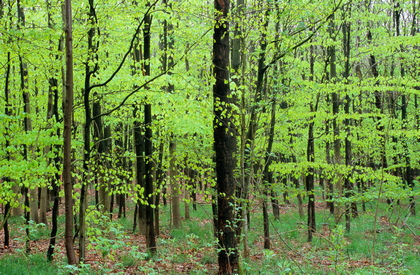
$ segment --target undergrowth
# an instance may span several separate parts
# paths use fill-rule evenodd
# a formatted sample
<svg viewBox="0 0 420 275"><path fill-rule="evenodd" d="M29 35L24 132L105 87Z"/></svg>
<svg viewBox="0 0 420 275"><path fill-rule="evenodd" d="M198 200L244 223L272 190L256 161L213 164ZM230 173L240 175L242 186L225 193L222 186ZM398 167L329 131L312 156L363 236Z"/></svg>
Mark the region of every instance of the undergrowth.
<svg viewBox="0 0 420 275"><path fill-rule="evenodd" d="M346 232L344 221L336 223L333 216L320 203L317 208L317 230L312 243L307 243L306 217L300 218L294 205L281 205L282 213L279 220L270 219L271 250L263 250L262 221L259 208L252 211L248 234L250 253L249 259L241 258L241 274L415 274L420 268L419 250L420 246L420 221L408 214L407 207L403 204L392 207L384 203L380 206L379 212L375 212L374 206L367 207L367 212L359 212L359 216L351 220L351 232ZM26 224L20 219L11 219L11 228L22 230L13 230L12 237L16 246L12 252L0 254L0 274L67 274L71 272L79 274L211 274L217 273L217 241L214 236L211 213L211 205L199 203L197 211L191 211L191 218L183 221L182 228L171 228L169 224L169 208L163 207L161 213L161 234L158 239L158 254L151 256L146 253L144 237L132 232L133 215L129 211L126 218L112 220L91 208L88 216L92 228L88 232L90 239L87 261L77 266L68 266L65 261L65 249L57 243L55 259L52 263L46 261L44 244L48 242L48 227L32 223ZM31 250L30 254L25 253L24 227L29 226Z"/></svg>

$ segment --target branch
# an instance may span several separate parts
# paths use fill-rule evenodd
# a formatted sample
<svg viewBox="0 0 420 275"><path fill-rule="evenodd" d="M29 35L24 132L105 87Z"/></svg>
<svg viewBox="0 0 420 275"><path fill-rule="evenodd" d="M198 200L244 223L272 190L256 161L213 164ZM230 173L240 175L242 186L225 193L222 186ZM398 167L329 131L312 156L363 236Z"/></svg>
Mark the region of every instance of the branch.
<svg viewBox="0 0 420 275"><path fill-rule="evenodd" d="M301 46L307 42L312 39L312 38L323 25L324 24L319 24L312 32L309 36L298 43L284 52L278 55L274 56L270 63L269 63L263 68L263 72L265 72L270 66L274 65L277 61L283 57L289 52L294 50ZM330 14L324 19L324 23L329 20L340 7L342 3L345 0L341 0Z"/></svg>
<svg viewBox="0 0 420 275"><path fill-rule="evenodd" d="M144 22L145 18L150 12L151 9L156 5L159 0L156 0L147 10L136 30L130 42L130 44L129 48L126 53L125 53L121 62L117 68L108 79L104 82L100 84L96 84L91 86L90 89L91 90L95 88L106 86L109 82L111 82L120 70L124 64L127 58L132 50L133 49L135 40L139 33Z"/></svg>
<svg viewBox="0 0 420 275"><path fill-rule="evenodd" d="M183 60L186 55L198 44L202 37L203 37L209 32L213 29L211 28L206 31L197 39L195 43L194 43L189 47L187 49L183 55L175 62L174 62L173 66L164 71L150 79L129 93L122 101L122 102L115 107L108 111L104 113L97 115L90 119L94 120L97 119L103 116L109 115L123 106L128 99L137 92L158 78L166 74L173 68L182 60Z"/></svg>

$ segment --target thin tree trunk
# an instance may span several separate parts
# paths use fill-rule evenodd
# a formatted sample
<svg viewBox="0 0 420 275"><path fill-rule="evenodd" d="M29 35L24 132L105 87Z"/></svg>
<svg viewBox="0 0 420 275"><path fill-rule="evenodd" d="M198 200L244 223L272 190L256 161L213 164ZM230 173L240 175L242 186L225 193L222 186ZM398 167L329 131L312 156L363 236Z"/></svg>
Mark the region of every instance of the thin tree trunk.
<svg viewBox="0 0 420 275"><path fill-rule="evenodd" d="M135 171L136 175L136 182L140 187L142 193L138 194L140 198L137 202L136 210L134 214L134 219L133 232L137 226L137 219L138 217L139 230L140 234L146 236L146 206L144 202L146 198L144 191L145 187L145 181L144 177L145 173L145 160L143 154L145 149L144 146L144 137L141 132L140 123L137 118L137 109L135 105L133 112L133 117L135 118L133 130L134 140L134 146L136 158L136 167Z"/></svg>
<svg viewBox="0 0 420 275"><path fill-rule="evenodd" d="M340 102L340 98L338 92L334 92L331 94L332 102L332 112L334 117L332 121L333 127L333 153L333 164L337 166L341 165L341 149L340 130L338 121L337 117L339 114ZM328 49L330 61L330 74L329 76L331 81L335 83L337 78L336 63L336 51L335 46L329 46ZM338 167L336 169L335 191L337 197L341 197L342 191L342 176ZM333 202L330 202L334 205L330 209L334 209L334 214L336 223L338 223L342 215L342 207ZM334 16L332 16L330 20L329 31L331 37L335 42L335 37L334 35L335 31Z"/></svg>
<svg viewBox="0 0 420 275"><path fill-rule="evenodd" d="M9 96L10 95L9 84L11 69L11 55L9 51L7 54L6 77L5 75L5 91L4 89L5 95L5 115L10 116L11 114ZM11 211L10 202L6 202L4 209L3 221L4 239L4 248L8 248L10 244L10 236L8 224L8 219L10 215ZM10 145L9 134L9 127L8 122L5 127L5 146L7 149ZM9 150L6 150L6 160L9 161L11 159ZM6 177L2 178L3 183L10 181L10 178Z"/></svg>
<svg viewBox="0 0 420 275"><path fill-rule="evenodd" d="M148 102L144 107L145 140L145 158L146 163L145 186L145 197L148 203L146 206L146 246L150 254L155 254L157 250L156 245L156 239L154 225L154 197L153 193L154 189L154 184L153 175L154 167L152 157L152 149L153 151L152 142L152 105ZM144 54L144 72L146 76L150 76L151 72L150 67L150 47L151 37L150 33L152 18L149 13L144 16L143 42ZM150 2L147 2L146 6L150 7Z"/></svg>
<svg viewBox="0 0 420 275"><path fill-rule="evenodd" d="M269 225L268 214L268 190L271 189L271 184L273 181L271 172L269 170L269 166L271 165L272 159L271 152L272 154L272 148L274 140L275 121L276 113L276 101L273 95L272 102L272 106L270 123L270 127L268 141L266 152L264 168L263 175L263 214L264 236L264 248L269 250L271 246L270 241Z"/></svg>
<svg viewBox="0 0 420 275"><path fill-rule="evenodd" d="M169 170L170 174L171 190L171 198L172 222L172 226L176 228L180 228L181 226L181 222L180 199L180 186L179 182L177 178L177 172L175 152L176 150L176 143L172 140L171 139L169 146L170 166Z"/></svg>
<svg viewBox="0 0 420 275"><path fill-rule="evenodd" d="M71 0L65 0L64 18L65 26L65 37L66 59L65 96L63 105L64 107L64 125L63 166L63 175L65 199L65 245L68 264L72 265L76 264L76 260L73 239L73 186L71 174L71 151L73 103L73 66L72 23L72 11Z"/></svg>
<svg viewBox="0 0 420 275"><path fill-rule="evenodd" d="M343 49L345 60L343 77L346 85L350 74L350 22L345 21L342 26L343 38ZM344 119L344 125L346 133L345 141L345 163L347 167L352 167L352 160L352 148L350 139L351 131L351 122L349 118ZM344 193L346 198L349 199L352 195L353 185L350 181L350 174L346 174L344 181ZM345 208L346 232L350 234L351 224L351 213L352 203L346 203ZM344 111L346 115L350 115L350 107L351 101L350 97L347 93L345 97ZM350 14L350 10L345 11Z"/></svg>
<svg viewBox="0 0 420 275"><path fill-rule="evenodd" d="M313 238L313 234L316 230L315 207L314 181L314 177L315 169L311 166L308 170L306 177L306 190L308 193L308 242L311 242ZM307 157L308 162L315 162L314 155L314 122L309 122L308 134Z"/></svg>
<svg viewBox="0 0 420 275"><path fill-rule="evenodd" d="M313 233L316 232L315 202L315 190L314 186L315 168L311 165L308 169L307 174L305 178L306 184L306 189L308 196L308 208L307 206L308 214L308 219L307 223L308 227L308 242L311 242L313 238ZM312 115L309 120L308 133L307 151L306 153L308 162L313 163L315 162L315 147L314 140L315 142L314 133L314 123L315 115ZM313 81L315 57L314 59L314 47L312 44L310 47L310 75L309 80ZM315 107L311 102L310 107L310 112L316 112L318 107L319 93L316 97Z"/></svg>

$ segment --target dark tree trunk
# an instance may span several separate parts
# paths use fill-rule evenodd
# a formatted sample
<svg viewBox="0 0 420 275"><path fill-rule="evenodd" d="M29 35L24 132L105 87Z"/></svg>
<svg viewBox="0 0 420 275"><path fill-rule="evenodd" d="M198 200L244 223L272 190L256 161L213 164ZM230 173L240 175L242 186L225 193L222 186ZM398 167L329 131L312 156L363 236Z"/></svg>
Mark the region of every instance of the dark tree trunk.
<svg viewBox="0 0 420 275"><path fill-rule="evenodd" d="M59 202L59 190L60 174L56 173L55 178L55 179L52 183L52 191L51 196L53 200L53 204L52 213L50 241L47 253L47 259L52 262L56 241L58 226ZM58 160L54 160L58 169L59 168L58 164L59 164Z"/></svg>
<svg viewBox="0 0 420 275"><path fill-rule="evenodd" d="M272 173L269 171L269 167L272 161L272 156L271 156L274 139L274 134L276 111L276 101L274 95L272 101L272 106L270 123L270 127L267 147L266 152L264 168L263 173L263 186L264 190L263 195L263 214L264 236L264 249L270 249L270 235L269 230L268 209L268 190L271 189L271 185L273 181L272 177Z"/></svg>
<svg viewBox="0 0 420 275"><path fill-rule="evenodd" d="M156 170L156 189L159 190L164 186L165 172L163 169L164 142L162 140L159 146L158 161L158 162ZM155 232L156 236L160 236L160 217L159 213L160 207L160 203L161 191L160 191L156 193L155 205L156 207L154 213L155 211Z"/></svg>
<svg viewBox="0 0 420 275"><path fill-rule="evenodd" d="M314 177L315 169L311 166L308 170L306 178L306 190L308 193L308 208L307 206L308 214L308 223L307 221L308 229L308 242L311 242L313 238L313 234L316 230L315 207L314 181ZM309 123L308 134L307 157L308 162L315 162L314 153L314 123L313 121Z"/></svg>
<svg viewBox="0 0 420 275"><path fill-rule="evenodd" d="M307 222L308 228L308 242L311 242L313 238L313 234L316 230L315 207L314 181L315 173L315 169L312 165L308 169L307 174L305 179L306 183L306 190L308 194L308 204L307 208L308 214L308 218ZM312 115L309 120L308 130L307 155L307 161L311 163L315 163L315 148L314 127L314 123L315 115ZM313 81L314 69L315 58L314 57L314 47L312 44L310 47L310 76L308 80ZM310 112L316 112L318 107L319 94L318 93L314 106L311 102L310 107Z"/></svg>
<svg viewBox="0 0 420 275"><path fill-rule="evenodd" d="M346 21L342 24L343 40L343 49L345 60L343 77L346 85L350 74L350 23ZM349 118L344 119L344 125L346 133L345 141L345 163L347 167L353 166L351 161L352 157L351 155L352 153L350 137L351 133L351 122ZM353 189L353 185L350 180L350 174L346 174L344 181L344 194L347 199L351 197ZM345 208L346 232L350 234L351 224L351 213L352 203L346 203ZM345 97L344 111L347 116L350 112L351 99L348 94Z"/></svg>
<svg viewBox="0 0 420 275"><path fill-rule="evenodd" d="M144 107L145 140L145 160L146 164L145 166L146 170L145 179L145 198L147 199L146 212L146 245L148 250L151 254L155 254L157 250L156 245L154 222L154 195L153 197L154 185L153 174L154 166L152 158L152 109L152 105L148 102ZM146 76L150 76L151 73L150 68L150 46L151 39L150 32L152 20L151 14L147 13L144 18L143 40L144 58L143 57L144 65L144 72ZM149 8L150 4L148 1L147 5Z"/></svg>
<svg viewBox="0 0 420 275"><path fill-rule="evenodd" d="M9 97L10 93L9 88L9 82L10 78L11 68L10 61L11 63L11 56L9 51L7 54L6 77L5 75L5 88L4 92L5 100L5 115L10 116L11 114ZM4 238L4 246L5 248L9 247L10 243L10 237L8 223L8 219L10 215L11 210L10 206L10 202L6 202L4 210L3 222ZM9 126L10 125L6 124L5 129L5 148L8 148L10 146L9 133ZM6 157L7 161L10 161L10 153L8 149ZM3 182L8 182L11 180L7 177L3 177Z"/></svg>
<svg viewBox="0 0 420 275"><path fill-rule="evenodd" d="M151 254L155 254L157 249L156 244L154 224L154 195L153 197L154 186L153 173L154 167L152 159L152 132L151 125L152 121L151 108L151 104L146 104L144 112L145 118L145 125L146 129L145 134L145 153L146 161L145 194L145 198L147 198L146 213L146 245Z"/></svg>
<svg viewBox="0 0 420 275"><path fill-rule="evenodd" d="M218 209L217 222L217 234L219 246L218 258L219 270L219 274L233 274L239 272L239 266L237 246L237 240L233 226L236 217L234 208L235 200L235 178L234 174L235 160L233 155L236 150L236 130L232 120L232 111L230 95L229 76L229 23L227 20L230 2L229 0L215 0L214 5L216 12L216 22L214 27L213 46L213 59L215 82L213 87L214 105L214 145L216 165L217 205Z"/></svg>
<svg viewBox="0 0 420 275"><path fill-rule="evenodd" d="M140 123L137 119L137 109L135 105L133 115L136 119L134 122L134 143L136 158L136 171L135 169L136 177L136 182L140 187L140 191L145 189L145 177L144 179L145 171L145 160L143 154L145 150L145 145L144 136L141 131ZM139 195L140 199L137 203L136 210L134 214L133 232L137 226L137 221L139 225L139 231L141 235L146 235L146 205L143 201L147 199L146 198L144 191Z"/></svg>
<svg viewBox="0 0 420 275"><path fill-rule="evenodd" d="M50 241L47 252L47 257L48 261L52 261L54 253L58 228L59 203L60 201L59 193L60 189L61 177L60 173L56 172L54 178L51 179L51 198L53 202L51 222L51 226ZM49 96L51 99L51 106L49 105L48 115L48 119L54 119L57 124L59 122L58 105L59 96L58 93L58 79L54 76L49 79ZM61 164L61 160L58 154L59 150L61 149L60 145L56 145L52 148L56 150L54 159L53 160L54 165L58 172ZM48 20L48 24L49 28L53 28L54 23L51 16L51 3L47 0ZM58 44L58 51L62 53L62 39L59 39ZM57 137L60 137L60 131L58 128L56 132ZM60 57L56 56L56 60ZM52 41L49 42L52 44Z"/></svg>
<svg viewBox="0 0 420 275"><path fill-rule="evenodd" d="M379 139L380 149L381 163L382 169L388 168L388 165L386 152L385 129L383 123L381 123L381 117L377 117L377 121L376 128L379 133L380 141ZM380 78L379 77L378 64L377 64L375 55L370 54L369 57L369 63L373 77L376 79ZM383 110L382 95L380 91L376 90L374 91L375 101L375 105L378 110L378 112L382 114ZM369 45L372 41L372 34L369 29L367 32L367 38ZM379 81L380 80L376 80L375 86L379 85Z"/></svg>
<svg viewBox="0 0 420 275"><path fill-rule="evenodd" d="M333 181L329 178L327 176L326 181L326 189L327 187L326 194L327 192L326 197L327 201L326 205L329 210L330 214L334 214L334 204L332 201L334 192L334 188ZM330 152L331 148L331 144L330 141L326 141L326 161L328 164L332 164L331 156ZM326 120L326 134L329 135L330 129L330 120Z"/></svg>
<svg viewBox="0 0 420 275"><path fill-rule="evenodd" d="M180 193L181 191L179 182L176 176L177 174L176 159L175 157L176 143L171 139L169 146L170 167L169 170L170 175L171 193L171 208L172 226L176 228L181 228L181 220L180 197Z"/></svg>

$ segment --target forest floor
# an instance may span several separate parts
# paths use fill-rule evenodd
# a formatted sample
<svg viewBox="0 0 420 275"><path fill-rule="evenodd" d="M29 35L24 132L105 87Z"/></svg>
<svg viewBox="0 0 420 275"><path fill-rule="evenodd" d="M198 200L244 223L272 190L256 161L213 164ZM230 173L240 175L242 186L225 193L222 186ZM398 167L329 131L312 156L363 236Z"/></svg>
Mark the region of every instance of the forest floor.
<svg viewBox="0 0 420 275"><path fill-rule="evenodd" d="M270 219L271 250L263 249L261 211L257 203L252 210L250 228L248 235L250 254L248 259L241 259L242 274L420 274L420 221L408 214L407 206L399 205L391 209L382 203L378 209L376 204L367 204L365 212L360 212L358 217L351 220L351 232L346 234L343 220L337 225L323 203L317 203L317 230L311 243L307 242L306 218L298 215L295 204L281 204L280 220ZM67 274L72 270L79 274L213 274L217 272L217 256L211 216L211 205L203 202L196 205L198 210L190 210L191 219L184 219L181 228L177 229L169 227L169 207L162 207L161 212L161 228L157 243L157 254L151 257L146 253L145 238L137 232L133 233L132 209L127 209L127 217L118 219L115 215L111 222L94 211L88 217L92 230L89 231L91 241L87 247L87 256L84 264L77 267L67 265L63 238L64 232L64 217L62 212L59 219L61 225L53 263L48 263L45 256L49 242L49 226L29 224L31 254L25 254L25 224L22 218L14 217L10 218L11 237L12 241L9 247L0 247L0 274ZM3 243L3 234L0 234L0 242Z"/></svg>

